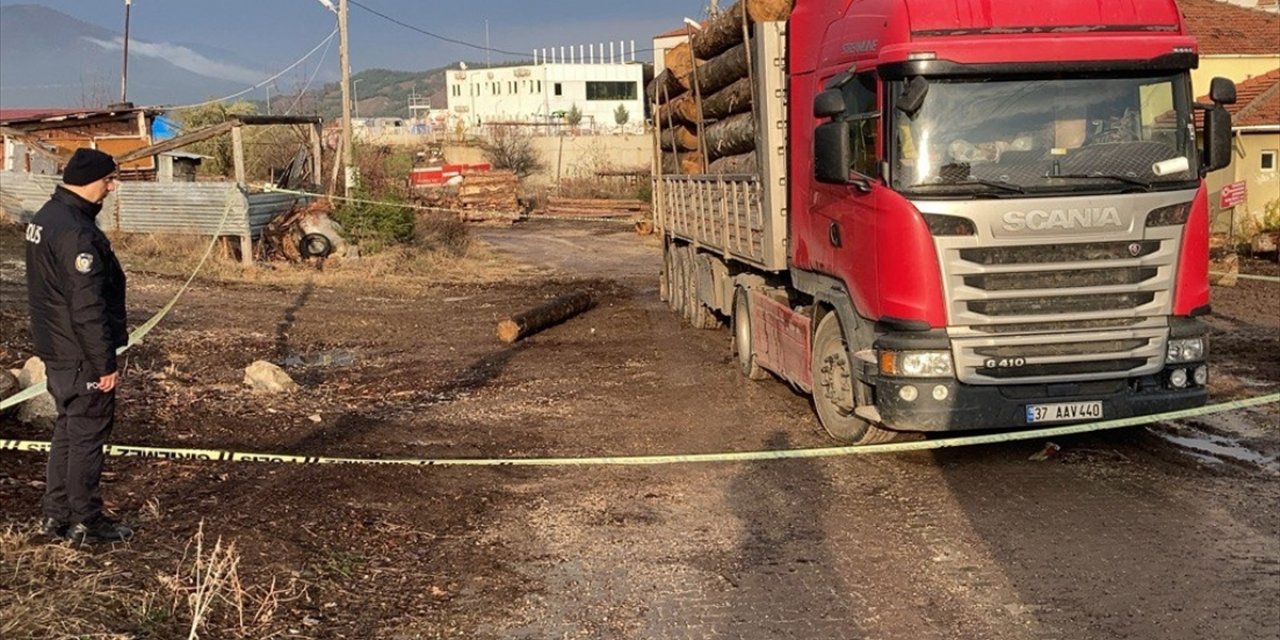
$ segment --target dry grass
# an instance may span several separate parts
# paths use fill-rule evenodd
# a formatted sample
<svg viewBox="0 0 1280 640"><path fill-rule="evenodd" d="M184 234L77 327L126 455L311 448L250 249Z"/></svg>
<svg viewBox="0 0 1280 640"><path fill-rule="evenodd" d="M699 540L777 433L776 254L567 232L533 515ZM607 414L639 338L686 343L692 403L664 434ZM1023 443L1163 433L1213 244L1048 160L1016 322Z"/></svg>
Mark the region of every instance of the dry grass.
<svg viewBox="0 0 1280 640"><path fill-rule="evenodd" d="M173 638L270 638L287 629L286 621L277 619L283 605L305 596L305 588L292 579L281 587L274 579L265 587L246 586L239 577L240 556L234 544L219 539L210 547L204 543L203 522L198 533L190 540L174 571L148 575L135 553L128 548L87 551L65 544L48 544L12 527L0 533L0 637L9 640L60 638L120 639L142 637Z"/></svg>
<svg viewBox="0 0 1280 640"><path fill-rule="evenodd" d="M320 286L352 286L377 290L419 289L444 284L501 282L522 274L521 269L496 254L484 243L473 241L463 223L421 219L414 243L393 246L376 254L352 260L334 256L321 263L272 262L247 268L217 248L198 276L198 281L294 285L310 282ZM112 238L114 247L127 271L186 277L194 269L209 243L208 237L152 234L120 234Z"/></svg>

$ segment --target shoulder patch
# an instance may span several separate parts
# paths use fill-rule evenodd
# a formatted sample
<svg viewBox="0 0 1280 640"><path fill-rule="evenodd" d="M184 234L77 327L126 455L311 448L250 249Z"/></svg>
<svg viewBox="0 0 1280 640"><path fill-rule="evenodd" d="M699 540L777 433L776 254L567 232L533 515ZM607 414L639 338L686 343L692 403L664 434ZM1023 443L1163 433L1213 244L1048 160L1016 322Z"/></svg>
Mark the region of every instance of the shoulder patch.
<svg viewBox="0 0 1280 640"><path fill-rule="evenodd" d="M75 259L75 269L82 274L88 274L92 269L94 258L92 254L86 253L79 253Z"/></svg>

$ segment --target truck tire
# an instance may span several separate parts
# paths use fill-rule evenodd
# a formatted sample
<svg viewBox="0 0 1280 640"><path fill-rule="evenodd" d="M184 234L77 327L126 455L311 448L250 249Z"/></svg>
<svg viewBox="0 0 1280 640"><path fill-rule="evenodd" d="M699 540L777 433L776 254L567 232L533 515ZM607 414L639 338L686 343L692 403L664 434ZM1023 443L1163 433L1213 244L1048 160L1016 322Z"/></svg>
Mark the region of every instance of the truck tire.
<svg viewBox="0 0 1280 640"><path fill-rule="evenodd" d="M684 266L686 300L685 317L692 328L699 329L717 329L720 325L719 320L711 310L702 301L699 295L698 286L696 251L691 247L685 247Z"/></svg>
<svg viewBox="0 0 1280 640"><path fill-rule="evenodd" d="M684 251L682 247L673 244L670 251L669 270L668 306L679 316L683 318L685 314L685 303L687 296L685 289L686 285L686 280L684 276Z"/></svg>
<svg viewBox="0 0 1280 640"><path fill-rule="evenodd" d="M766 371L757 364L754 352L749 295L745 288L737 287L735 291L732 319L733 327L733 345L739 369L744 376L751 380L762 380L769 377Z"/></svg>
<svg viewBox="0 0 1280 640"><path fill-rule="evenodd" d="M854 366L838 314L830 311L819 322L813 341L811 369L813 380L813 402L822 426L833 439L849 444L860 445L893 442L909 435L881 428L857 416L854 411L858 404L869 400L870 388L857 380L853 374Z"/></svg>
<svg viewBox="0 0 1280 640"><path fill-rule="evenodd" d="M671 244L669 239L664 238L663 246L662 261L660 268L659 281L659 299L664 302L669 302L671 298L670 290L671 288Z"/></svg>

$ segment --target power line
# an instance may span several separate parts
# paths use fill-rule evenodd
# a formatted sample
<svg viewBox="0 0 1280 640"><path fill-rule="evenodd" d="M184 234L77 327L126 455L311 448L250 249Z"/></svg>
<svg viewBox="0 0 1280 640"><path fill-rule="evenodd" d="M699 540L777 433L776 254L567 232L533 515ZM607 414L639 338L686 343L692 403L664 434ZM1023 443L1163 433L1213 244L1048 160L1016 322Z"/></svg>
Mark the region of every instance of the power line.
<svg viewBox="0 0 1280 640"><path fill-rule="evenodd" d="M333 39L332 34L327 40L326 46L316 67L303 89L299 92L291 106L286 110L285 115L289 115L299 104L320 71L327 57L327 54L332 44Z"/></svg>
<svg viewBox="0 0 1280 640"><path fill-rule="evenodd" d="M339 33L336 27L329 35L299 59L281 71L244 90L223 97L194 104L169 107L165 110L172 111L187 110L229 100L246 94L262 87L272 82L299 65L331 41Z"/></svg>
<svg viewBox="0 0 1280 640"><path fill-rule="evenodd" d="M378 11L355 0L347 0L353 5L402 27L439 40L479 50L518 56L527 56L530 52L517 52L484 46L434 33L406 23Z"/></svg>

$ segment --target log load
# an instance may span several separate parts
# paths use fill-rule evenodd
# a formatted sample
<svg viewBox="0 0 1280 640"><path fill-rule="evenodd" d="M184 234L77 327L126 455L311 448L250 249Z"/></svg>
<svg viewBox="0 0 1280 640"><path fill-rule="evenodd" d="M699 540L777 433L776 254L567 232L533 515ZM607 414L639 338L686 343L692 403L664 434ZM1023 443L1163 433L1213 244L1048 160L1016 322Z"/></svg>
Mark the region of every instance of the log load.
<svg viewBox="0 0 1280 640"><path fill-rule="evenodd" d="M696 73L678 79L686 89L692 89L693 79L696 74L700 94L704 99L740 79L748 77L748 58L745 44L740 43L698 67Z"/></svg>
<svg viewBox="0 0 1280 640"><path fill-rule="evenodd" d="M735 174L758 174L758 167L757 154L753 151L746 153L718 158L709 164L707 173L724 175Z"/></svg>
<svg viewBox="0 0 1280 640"><path fill-rule="evenodd" d="M745 2L747 18L752 22L784 21L789 17L795 0L740 0L723 12L710 19L692 39L692 56L702 59L711 59L743 41L742 16Z"/></svg>
<svg viewBox="0 0 1280 640"><path fill-rule="evenodd" d="M750 113L742 113L730 117L705 127L703 132L706 151L709 159L716 159L728 156L740 155L755 150L755 130L754 115Z"/></svg>
<svg viewBox="0 0 1280 640"><path fill-rule="evenodd" d="M500 340L510 344L575 316L590 309L594 304L594 299L589 292L576 292L556 298L549 302L501 321L497 327L497 334Z"/></svg>
<svg viewBox="0 0 1280 640"><path fill-rule="evenodd" d="M646 88L647 95L651 103L664 103L684 93L688 89L669 70L665 70L653 79Z"/></svg>
<svg viewBox="0 0 1280 640"><path fill-rule="evenodd" d="M686 92L659 107L658 114L658 121L660 126L665 128L673 124L684 124L695 125L698 120L698 112L697 103L692 93Z"/></svg>
<svg viewBox="0 0 1280 640"><path fill-rule="evenodd" d="M702 62L695 59L691 51L690 43L684 42L666 51L663 57L665 68L678 78L690 74L696 64L700 65Z"/></svg>
<svg viewBox="0 0 1280 640"><path fill-rule="evenodd" d="M686 125L677 125L673 127L662 130L660 136L661 148L665 151L697 151L699 147L699 141L696 131L691 129Z"/></svg>
<svg viewBox="0 0 1280 640"><path fill-rule="evenodd" d="M678 153L664 152L662 155L662 174L682 174L686 175L703 173L703 164L701 154L696 152Z"/></svg>
<svg viewBox="0 0 1280 640"><path fill-rule="evenodd" d="M751 83L750 79L744 77L709 96L703 95L702 108L704 117L708 119L720 120L751 109L753 100ZM694 108L696 113L696 104Z"/></svg>

